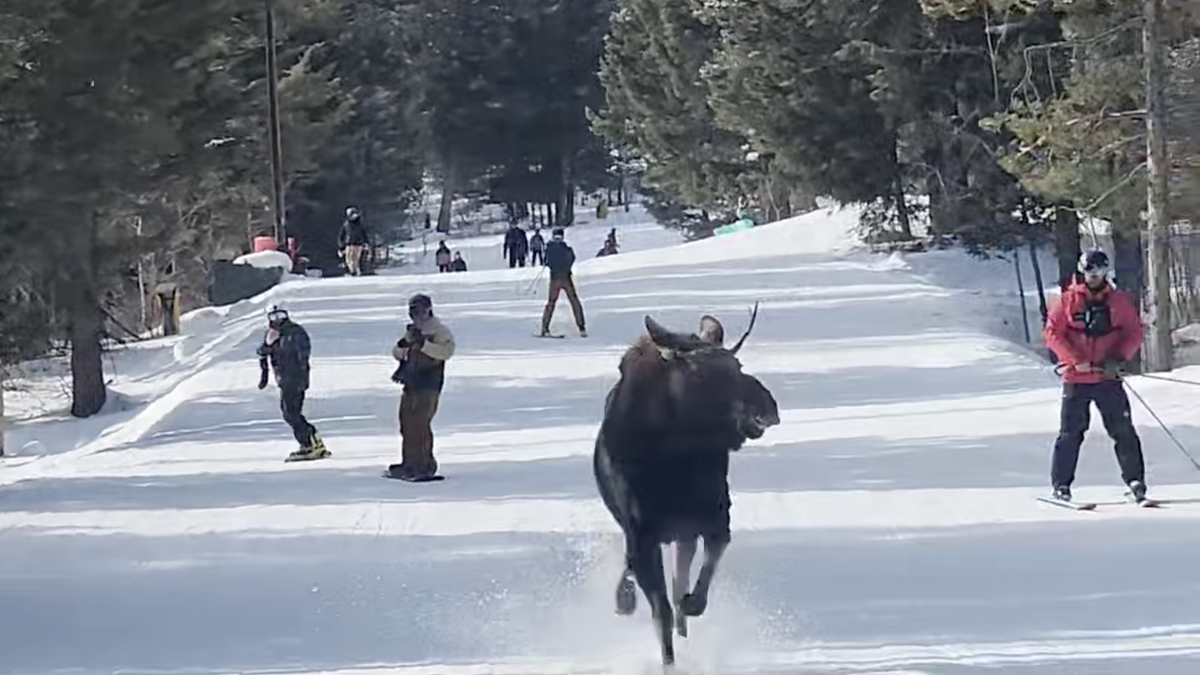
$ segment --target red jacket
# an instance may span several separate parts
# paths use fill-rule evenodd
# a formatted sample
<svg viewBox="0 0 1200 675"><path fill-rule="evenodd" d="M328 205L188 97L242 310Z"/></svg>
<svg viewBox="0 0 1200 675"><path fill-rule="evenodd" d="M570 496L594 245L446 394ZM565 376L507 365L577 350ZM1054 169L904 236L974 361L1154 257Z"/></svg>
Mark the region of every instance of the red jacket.
<svg viewBox="0 0 1200 675"><path fill-rule="evenodd" d="M1106 359L1130 360L1135 356L1143 341L1143 326L1137 307L1128 294L1109 286L1094 294L1084 283L1076 281L1064 291L1059 302L1050 310L1044 334L1046 344L1057 356L1061 364L1064 383L1095 383L1106 379L1101 367ZM1084 331L1083 315L1089 300L1105 302L1108 306L1112 331L1104 335L1089 338ZM1074 367L1081 364L1092 364L1097 372L1080 372Z"/></svg>

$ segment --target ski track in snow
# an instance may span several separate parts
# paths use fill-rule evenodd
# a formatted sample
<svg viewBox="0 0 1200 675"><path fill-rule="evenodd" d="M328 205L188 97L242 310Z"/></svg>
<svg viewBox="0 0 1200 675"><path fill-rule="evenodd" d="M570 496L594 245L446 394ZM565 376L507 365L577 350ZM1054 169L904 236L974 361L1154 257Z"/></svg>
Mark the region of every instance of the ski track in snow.
<svg viewBox="0 0 1200 675"><path fill-rule="evenodd" d="M1194 552L1200 539L1200 481L1146 412L1134 404L1154 496L1178 501L1154 512L1121 505L1115 458L1096 416L1080 464L1076 498L1109 502L1090 514L1040 505L1057 418L1058 382L1028 351L983 332L977 319L1003 300L911 271L901 260L852 252L844 245L854 212L823 212L720 239L633 253L674 239L651 226L621 227L623 255L592 261L607 226L574 229L569 236L583 264L577 273L591 337L574 338L565 298L555 312L560 341L534 340L546 285L533 270L498 270L487 243L471 246L470 274L299 281L207 320L219 329L185 357L170 391L105 434L68 452L13 464L0 472L0 673L19 675L314 673L329 675L639 675L657 672L655 640L644 602L633 619L614 616L611 592L621 563L617 531L595 495L589 460L604 394L615 379L617 358L649 312L668 326L692 329L703 312L720 316L731 336L742 331L753 301L764 303L742 361L776 393L784 423L734 456L734 539L706 614L679 645L681 673L848 673L922 675L969 673L1194 675L1200 671L1200 584ZM422 289L460 340L434 427L445 483L410 485L378 477L399 452L390 346L404 327L404 298ZM306 409L335 455L324 462L285 465L281 458L293 448L273 390L256 391L259 307L282 300L314 338L313 384ZM1193 392L1172 383L1134 379L1133 383L1186 444L1200 448ZM1007 288L1010 267L1001 263L974 268Z"/></svg>

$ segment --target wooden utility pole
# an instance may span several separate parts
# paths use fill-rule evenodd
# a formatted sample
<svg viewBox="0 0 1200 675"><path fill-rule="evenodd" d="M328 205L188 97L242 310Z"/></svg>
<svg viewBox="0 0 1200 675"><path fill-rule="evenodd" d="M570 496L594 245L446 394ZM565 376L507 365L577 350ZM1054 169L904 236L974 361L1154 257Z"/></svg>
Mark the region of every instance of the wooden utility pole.
<svg viewBox="0 0 1200 675"><path fill-rule="evenodd" d="M282 161L282 154L277 85L278 77L275 26L273 7L273 0L264 0L266 19L266 55L268 98L268 123L272 180L272 205L274 225L274 234L278 247L282 250L287 250L287 232Z"/></svg>
<svg viewBox="0 0 1200 675"><path fill-rule="evenodd" d="M1143 48L1146 95L1147 167L1147 258L1145 267L1147 276L1146 310L1148 339L1145 343L1145 372L1164 372L1173 369L1172 306L1169 250L1170 227L1168 208L1168 181L1170 168L1168 163L1165 132L1165 61L1163 52L1161 22L1162 0L1144 0Z"/></svg>
<svg viewBox="0 0 1200 675"><path fill-rule="evenodd" d="M5 456L5 437L7 426L4 409L4 398L3 387L5 376L4 366L0 366L0 457Z"/></svg>

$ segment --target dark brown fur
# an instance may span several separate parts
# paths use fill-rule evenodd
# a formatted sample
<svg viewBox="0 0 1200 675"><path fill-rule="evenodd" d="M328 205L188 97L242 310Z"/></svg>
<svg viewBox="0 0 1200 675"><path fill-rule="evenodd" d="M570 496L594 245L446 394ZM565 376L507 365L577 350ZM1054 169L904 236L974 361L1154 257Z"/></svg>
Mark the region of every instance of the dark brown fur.
<svg viewBox="0 0 1200 675"><path fill-rule="evenodd" d="M686 637L686 616L701 616L707 604L708 590L723 552L729 541L729 492L727 478L730 451L740 448L748 437L759 438L766 427L778 423L778 411L768 390L752 376L742 373L736 353L749 331L732 350L723 348L724 330L714 317L702 318L700 334L673 333L646 317L647 333L630 344L619 364L620 379L609 393L593 459L594 474L604 503L625 534L626 568L618 585L617 608L622 615L635 611L637 585L644 591L658 627L664 665L674 661L672 627ZM666 588L661 547L665 543L674 543L678 554L675 581L669 594ZM705 559L694 589L690 585L690 567L700 539L705 543Z"/></svg>

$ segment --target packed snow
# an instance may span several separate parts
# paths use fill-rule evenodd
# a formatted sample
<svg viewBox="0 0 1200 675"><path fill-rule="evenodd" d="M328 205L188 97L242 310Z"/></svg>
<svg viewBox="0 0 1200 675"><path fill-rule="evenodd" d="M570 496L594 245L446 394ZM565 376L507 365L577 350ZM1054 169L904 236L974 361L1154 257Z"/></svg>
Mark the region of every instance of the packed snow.
<svg viewBox="0 0 1200 675"><path fill-rule="evenodd" d="M1173 500L1159 511L1123 505L1112 445L1095 418L1081 458L1075 497L1104 502L1095 512L1080 513L1043 504L1060 390L1052 370L1010 329L1022 322L1010 261L973 262L954 251L888 256L863 252L852 244L853 210L829 210L689 245L649 224L638 226L618 256L592 260L607 226L569 231L580 259L576 274L591 336L576 337L564 298L554 316L563 340L534 340L547 282L537 269L502 269L497 235L469 248L483 271L290 281L253 300L188 316L185 337L137 346L113 386L142 406L80 422L31 418L10 431L15 445L42 443L48 455L5 460L0 485L0 671L17 675L139 673L271 673L341 675L546 675L657 672L657 647L644 602L633 619L613 614L613 589L622 560L617 531L595 494L589 459L604 397L624 346L641 332L645 313L672 327L693 329L704 312L721 317L730 336L743 330L754 301L763 305L741 361L776 394L784 422L734 456L732 474L734 535L707 612L679 644L681 670L688 673L859 673L901 675L965 673L1193 675L1200 671L1200 583L1193 553L1200 538L1200 479L1155 420L1135 401L1134 416L1145 446L1152 496ZM410 484L379 477L399 450L390 348L404 328L405 299L425 291L459 340L434 426L444 483ZM255 348L271 303L284 304L313 337L313 383L306 410L334 454L325 461L283 464L293 445L273 389L258 392ZM1132 377L1129 382L1187 447L1200 449L1198 386ZM1200 368L1184 368L1171 376L1200 383Z"/></svg>

